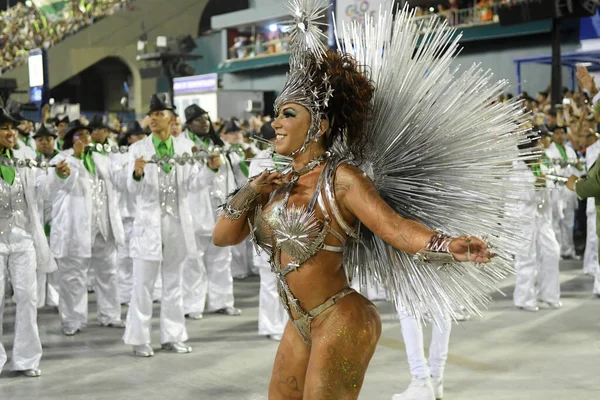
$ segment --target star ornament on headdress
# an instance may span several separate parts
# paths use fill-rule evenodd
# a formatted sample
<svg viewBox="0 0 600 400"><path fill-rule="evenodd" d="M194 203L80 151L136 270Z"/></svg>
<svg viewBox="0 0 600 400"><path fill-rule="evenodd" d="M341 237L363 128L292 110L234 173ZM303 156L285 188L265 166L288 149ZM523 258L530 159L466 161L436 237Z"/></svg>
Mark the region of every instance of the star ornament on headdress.
<svg viewBox="0 0 600 400"><path fill-rule="evenodd" d="M334 89L329 85L327 85L327 90L325 94L325 98L323 102L325 107L328 107L329 105L329 100L333 97Z"/></svg>
<svg viewBox="0 0 600 400"><path fill-rule="evenodd" d="M285 23L290 27L289 31L290 35L290 47L293 54L300 55L310 53L319 60L325 55L326 49L324 42L328 39L321 28L327 25L320 21L324 19L326 15L326 11L329 7L329 0L292 0L286 5L294 20Z"/></svg>

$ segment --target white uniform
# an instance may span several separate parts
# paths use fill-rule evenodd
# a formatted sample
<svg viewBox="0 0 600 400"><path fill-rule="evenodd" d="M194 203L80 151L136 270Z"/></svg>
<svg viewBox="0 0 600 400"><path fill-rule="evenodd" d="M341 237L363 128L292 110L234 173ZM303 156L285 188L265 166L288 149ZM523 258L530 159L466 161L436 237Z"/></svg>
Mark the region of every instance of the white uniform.
<svg viewBox="0 0 600 400"><path fill-rule="evenodd" d="M116 259L119 288L119 300L121 304L129 303L131 298L133 283L133 262L129 254L129 239L131 236L135 211L135 206L134 197L126 188L122 188L126 190L119 190L118 194L118 203L122 221L125 239L123 245L117 245ZM129 154L114 153L110 155L115 163L119 164L126 170L129 160Z"/></svg>
<svg viewBox="0 0 600 400"><path fill-rule="evenodd" d="M428 379L431 377L443 380L448 353L452 324L450 318L438 318L439 321L443 321L444 326L438 326L432 322L432 331L431 342L429 348L429 361L425 357L423 328L420 322L413 316L403 311L400 301L398 299L397 310L401 325L402 334L405 345L406 352L411 374L415 378L421 380Z"/></svg>
<svg viewBox="0 0 600 400"><path fill-rule="evenodd" d="M520 177L515 179L530 183L530 189L520 200L517 212L521 215L533 216L534 220L523 225L520 235L525 239L515 255L516 284L514 294L514 304L518 307L536 307L538 300L554 304L558 303L560 299L559 263L560 257L560 247L552 230L553 222L552 205L550 201L551 188L535 188L536 177L530 168L523 162L519 162L514 165L522 173ZM541 173L547 173L546 167L541 164Z"/></svg>
<svg viewBox="0 0 600 400"><path fill-rule="evenodd" d="M208 285L206 299L206 312L214 312L222 309L234 307L234 300L232 270L232 247L216 247L210 239L205 253L206 269L208 277ZM222 156L222 165L208 189L210 197L211 206L213 213L213 217L216 221L217 212L217 208L226 202L227 195L237 188L231 164Z"/></svg>
<svg viewBox="0 0 600 400"><path fill-rule="evenodd" d="M596 231L596 211L594 198L587 198L586 203L587 229L586 240L586 244L583 261L583 268L585 274L596 275L599 268L598 255L598 237ZM586 166L588 171L596 161L600 152L600 141L598 141L586 149Z"/></svg>
<svg viewBox="0 0 600 400"><path fill-rule="evenodd" d="M33 154L35 154L36 144L34 139L30 136L29 136L24 140L22 136L20 134L18 138L20 147L23 146L29 148Z"/></svg>
<svg viewBox="0 0 600 400"><path fill-rule="evenodd" d="M258 335L282 335L286 324L288 320L288 316L279 298L276 279L272 271L268 257L264 253L258 254L255 248L253 248L253 262L259 271L260 281L259 303L258 316ZM261 159L269 156L270 152L268 149L258 153L256 157L257 161L252 162L249 167L249 176L254 176L271 167L268 161Z"/></svg>
<svg viewBox="0 0 600 400"><path fill-rule="evenodd" d="M248 240L245 240L241 243L231 247L232 256L231 269L231 276L237 279L243 279L247 277L251 271L251 261L249 256L249 252L251 245ZM227 156L231 166L235 183L232 190L234 190L244 185L248 179L244 173L240 165L245 159L236 152L232 152ZM223 150L228 150L231 146L227 144Z"/></svg>
<svg viewBox="0 0 600 400"><path fill-rule="evenodd" d="M61 288L59 307L63 329L76 330L86 326L88 317L87 284L87 275L90 268L94 269L96 276L95 290L97 295L98 321L103 325L121 322L121 309L119 301L116 261L116 246L124 244L124 231L118 205L118 189L125 186L125 171L107 156L96 152L92 153L96 174L92 175L85 167L82 160L72 157L72 148L54 157L56 164L65 158L71 167L74 184L69 189L59 191L53 203L52 212L52 226L50 238L50 245L58 264Z"/></svg>
<svg viewBox="0 0 600 400"><path fill-rule="evenodd" d="M36 197L50 198L56 188L64 183L57 176L40 174L36 175L36 171L25 168L16 168L15 179L12 185L8 185L4 180L0 178L0 352L0 373L7 360L7 355L2 342L2 330L6 282L9 275L12 282L16 304L16 314L15 331L11 362L11 370L18 371L37 369L42 355L42 349L37 326L37 298L36 269L46 274L56 270L56 264L51 255L38 212Z"/></svg>
<svg viewBox="0 0 600 400"><path fill-rule="evenodd" d="M38 308L42 308L46 305L53 307L58 307L59 303L60 282L58 270L51 273L45 273L38 271L37 282L38 293L37 304ZM44 200L42 196L38 196L37 199L39 215L42 226L51 225L52 200ZM38 174L53 174L57 173L51 168L45 171L39 170ZM44 157L47 162L48 162L53 158L47 159ZM47 236L48 240L49 242L49 236Z"/></svg>
<svg viewBox="0 0 600 400"><path fill-rule="evenodd" d="M575 256L573 233L575 213L578 203L576 194L568 189L564 186L560 186L552 193L553 227L556 237L560 245L560 251L562 256ZM569 166L562 168L555 165L554 172L558 175L568 177L572 175L580 176L580 173L575 166ZM555 143L552 143L549 148L545 151L546 157L551 160L561 160L562 156ZM569 146L565 145L567 159L572 160L577 159L577 155L573 149Z"/></svg>
<svg viewBox="0 0 600 400"><path fill-rule="evenodd" d="M133 263L134 285L123 339L126 344L135 346L149 344L152 313L152 290L162 261L163 288L161 306L161 343L185 342L188 337L185 325L182 296L182 286L183 268L186 256L196 257L197 250L188 197L190 191L200 190L212 181L215 175L210 169L197 165L174 165L170 173L166 174L163 169L153 164L146 165L144 178L139 181L133 180L134 161L140 157L149 160L156 152L152 139L153 135L131 146L127 178L128 190L135 195L135 214L129 250ZM173 140L173 150L176 155L191 152L191 146L182 141Z"/></svg>
<svg viewBox="0 0 600 400"><path fill-rule="evenodd" d="M197 255L186 257L183 275L183 306L185 314L198 313L203 313L205 309L208 286L207 264L214 262L210 257L207 251L212 244L212 234L215 224L215 215L210 198L209 187L207 186L197 190L189 191L189 204L195 236L197 251ZM196 146L196 144L184 135L181 135L177 138L190 146Z"/></svg>

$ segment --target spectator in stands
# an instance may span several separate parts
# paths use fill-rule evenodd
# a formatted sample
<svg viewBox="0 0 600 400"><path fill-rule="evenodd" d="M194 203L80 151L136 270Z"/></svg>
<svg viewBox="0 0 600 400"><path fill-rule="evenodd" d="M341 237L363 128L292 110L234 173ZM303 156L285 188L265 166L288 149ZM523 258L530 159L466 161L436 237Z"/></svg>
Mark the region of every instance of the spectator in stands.
<svg viewBox="0 0 600 400"><path fill-rule="evenodd" d="M0 35L0 72L4 72L20 65L26 61L29 50L40 47L48 48L70 35L124 7L128 0L70 0L71 5L64 8L66 12L58 16L58 20L48 18L34 5L27 6L20 2L7 10L0 13L1 28Z"/></svg>

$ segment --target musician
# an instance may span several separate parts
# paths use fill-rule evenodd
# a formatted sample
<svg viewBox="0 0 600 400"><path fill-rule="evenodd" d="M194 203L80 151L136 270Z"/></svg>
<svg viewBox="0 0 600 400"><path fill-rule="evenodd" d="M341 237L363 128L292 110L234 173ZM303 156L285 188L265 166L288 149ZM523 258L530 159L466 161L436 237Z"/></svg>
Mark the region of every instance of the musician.
<svg viewBox="0 0 600 400"><path fill-rule="evenodd" d="M557 239L561 246L561 257L565 259L579 259L575 252L573 233L575 214L578 204L577 197L564 186L562 186L552 193L551 200L553 208L553 228ZM556 175L567 177L573 174L580 176L581 165L577 159L577 155L571 146L566 146L566 129L562 126L558 125L552 130L552 143L549 148L545 150L545 154L552 166Z"/></svg>
<svg viewBox="0 0 600 400"><path fill-rule="evenodd" d="M530 215L534 217L533 223L524 224L521 236L525 239L515 255L516 284L514 294L514 305L522 310L534 312L539 310L538 304L544 304L554 309L561 308L560 295L559 263L560 257L560 247L553 230L553 205L550 201L552 191L561 190L553 188L554 184L544 176L550 171L543 161L541 156L536 160L531 160L526 163L522 161L514 163L515 168L522 172L519 180L529 183L530 190L520 200L520 215ZM543 149L540 137L531 135L531 143L520 145L520 149ZM545 132L536 132L543 137Z"/></svg>
<svg viewBox="0 0 600 400"><path fill-rule="evenodd" d="M32 169L0 164L0 235L0 327L2 326L6 283L9 275L13 286L16 305L16 320L14 326L15 330L11 361L11 370L21 372L28 377L37 377L41 375L39 365L42 354L42 348L38 331L36 302L37 298L36 271L47 273L56 269L56 265L50 253L39 215L36 196L49 198L54 190L71 179L59 179L59 177L67 178L70 174L69 166L63 162L58 164L53 173L37 176L37 172ZM18 123L5 109L0 108L0 152L4 158L12 159L14 155L12 149L18 139L15 127ZM7 360L7 355L0 336L0 373Z"/></svg>
<svg viewBox="0 0 600 400"><path fill-rule="evenodd" d="M75 335L87 325L88 315L87 292L87 276L89 269L93 268L96 274L95 291L97 295L98 319L101 326L123 328L118 291L117 268L115 259L116 247L124 244L124 232L118 202L118 190L124 190L126 186L126 170L116 163L112 162L104 150L91 145L91 136L88 128L77 119L70 123L64 138L64 151L54 158L58 161L65 159L73 171L74 184L58 192L52 207L52 217L53 224L50 237L50 245L58 264L61 287L59 309L64 334L68 336Z"/></svg>
<svg viewBox="0 0 600 400"><path fill-rule="evenodd" d="M221 165L212 183L208 188L209 193L211 213L206 213L204 203L198 203L192 214L196 221L197 241L208 242L204 245L206 249L202 258L199 257L200 263L204 260L208 283L203 285L203 267L199 265L186 269L186 282L184 300L186 310L189 317L200 317L202 309L208 312L215 312L231 316L241 315L241 310L234 307L233 279L231 274L232 250L228 247L217 247L213 244L211 239L217 215L217 209L220 205L225 203L227 194L236 188L233 170L230 160L225 156L220 156ZM185 114L187 130L184 134L199 146L204 147L218 146L222 148L225 144L216 133L207 112L196 104L192 104L185 109Z"/></svg>
<svg viewBox="0 0 600 400"><path fill-rule="evenodd" d="M41 308L47 305L54 308L58 308L59 302L60 283L58 270L47 274L38 271L37 279L38 287L37 307ZM36 145L36 161L40 162L44 161L48 163L60 152L54 148L57 135L53 128L47 126L42 124L33 137ZM49 241L51 226L52 199L48 200L44 200L42 196L38 196L37 200L41 223L44 227L46 237ZM39 170L38 174L47 174L54 173L50 170Z"/></svg>
<svg viewBox="0 0 600 400"><path fill-rule="evenodd" d="M123 190L118 192L119 205L125 236L125 242L123 246L117 246L117 262L120 304L129 304L132 295L133 279L133 262L130 256L129 249L129 242L127 238L131 237L135 212L134 195L127 190ZM148 136L148 132L142 129L141 125L136 121L127 122L125 133L119 140L119 146L129 146L139 141L144 139ZM129 153L117 153L110 156L124 167L126 167L129 161Z"/></svg>
<svg viewBox="0 0 600 400"><path fill-rule="evenodd" d="M183 266L186 256L196 257L197 251L188 198L190 191L200 190L210 184L216 175L211 169L218 169L218 164L209 158L206 166L173 163L147 164L152 157L171 157L193 152L191 146L186 142L172 139L169 127L175 117L173 105L167 93L159 93L152 96L149 109L151 136L134 144L129 150L130 158L127 176L127 184L130 192L135 195L135 213L129 250L133 261L134 287L127 318L127 325L123 339L125 343L133 346L134 356L151 357L154 353L151 345L152 291L161 263L162 267L163 288L161 304L161 346L163 350L179 353L188 353L193 350L185 343L188 339L183 308L182 293Z"/></svg>
<svg viewBox="0 0 600 400"><path fill-rule="evenodd" d="M228 121L226 121L221 132L221 138L225 144L224 149L226 152L227 161L231 165L235 181L235 188L241 187L247 182L249 170L245 160L244 141L244 132L242 127L236 118L232 118ZM248 257L250 242L246 240L239 244L231 247L232 254L231 273L234 278L243 279L247 277L251 269L251 261Z"/></svg>
<svg viewBox="0 0 600 400"><path fill-rule="evenodd" d="M55 145L58 150L62 150L63 148L64 143L64 139L70 120L68 116L65 116L61 118L55 116L58 139L55 141Z"/></svg>

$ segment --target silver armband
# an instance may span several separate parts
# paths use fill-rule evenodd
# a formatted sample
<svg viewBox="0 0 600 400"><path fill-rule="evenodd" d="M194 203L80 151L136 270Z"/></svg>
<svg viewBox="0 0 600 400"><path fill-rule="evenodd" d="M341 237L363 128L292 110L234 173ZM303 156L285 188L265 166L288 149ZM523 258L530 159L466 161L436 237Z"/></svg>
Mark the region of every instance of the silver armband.
<svg viewBox="0 0 600 400"><path fill-rule="evenodd" d="M438 264L445 264L455 262L454 258L449 250L449 246L453 238L448 235L438 232L430 238L424 249L416 254L415 257L418 261L425 263Z"/></svg>
<svg viewBox="0 0 600 400"><path fill-rule="evenodd" d="M260 196L260 194L255 192L252 188L249 183L247 183L239 189L233 192L229 195L226 203L221 208L220 216L223 216L228 219L239 219L255 207Z"/></svg>

